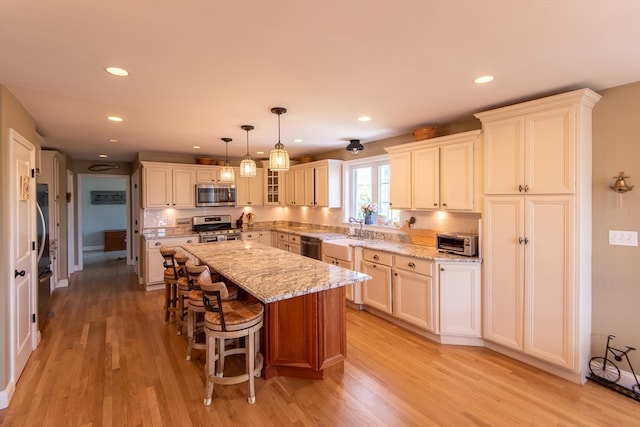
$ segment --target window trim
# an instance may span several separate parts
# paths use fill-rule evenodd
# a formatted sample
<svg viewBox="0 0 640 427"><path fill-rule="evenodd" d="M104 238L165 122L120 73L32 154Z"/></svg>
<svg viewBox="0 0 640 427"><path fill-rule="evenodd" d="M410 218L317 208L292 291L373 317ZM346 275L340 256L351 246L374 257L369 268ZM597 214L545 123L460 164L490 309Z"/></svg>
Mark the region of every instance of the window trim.
<svg viewBox="0 0 640 427"><path fill-rule="evenodd" d="M382 154L345 161L343 163L343 187L344 191L343 198L343 219L346 224L353 206L352 201L354 200L353 185L353 169L360 166L368 165L372 165L376 163L390 162L390 158L389 154Z"/></svg>

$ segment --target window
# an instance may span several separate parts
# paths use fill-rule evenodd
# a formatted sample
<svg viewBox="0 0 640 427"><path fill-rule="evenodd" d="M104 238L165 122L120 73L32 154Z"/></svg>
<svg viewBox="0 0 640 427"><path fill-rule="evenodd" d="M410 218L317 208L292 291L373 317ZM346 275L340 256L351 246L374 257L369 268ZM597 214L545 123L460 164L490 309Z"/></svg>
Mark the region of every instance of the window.
<svg viewBox="0 0 640 427"><path fill-rule="evenodd" d="M353 217L360 219L364 219L364 213L362 207L364 204L375 203L377 208L377 218L386 219L389 225L393 225L394 221L400 219L400 211L390 209L390 169L388 156L377 156L363 160L351 162L345 167L345 178L347 199L345 203L345 207L346 219Z"/></svg>

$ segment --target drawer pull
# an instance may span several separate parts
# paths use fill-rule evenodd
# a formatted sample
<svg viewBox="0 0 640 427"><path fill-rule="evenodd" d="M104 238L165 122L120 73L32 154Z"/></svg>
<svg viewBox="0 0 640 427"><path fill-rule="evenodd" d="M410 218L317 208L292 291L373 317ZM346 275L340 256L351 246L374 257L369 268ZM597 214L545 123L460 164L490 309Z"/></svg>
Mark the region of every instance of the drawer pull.
<svg viewBox="0 0 640 427"><path fill-rule="evenodd" d="M190 238L189 241L188 239L186 243L191 244L189 243L193 243L193 242Z"/></svg>
<svg viewBox="0 0 640 427"><path fill-rule="evenodd" d="M378 260L379 260L379 256L378 255L374 255L373 258L373 259Z"/></svg>
<svg viewBox="0 0 640 427"><path fill-rule="evenodd" d="M416 266L413 262L409 262L408 265L410 268L414 268L415 270Z"/></svg>
<svg viewBox="0 0 640 427"><path fill-rule="evenodd" d="M161 246L162 245L161 242L157 242L156 241L155 246Z"/></svg>

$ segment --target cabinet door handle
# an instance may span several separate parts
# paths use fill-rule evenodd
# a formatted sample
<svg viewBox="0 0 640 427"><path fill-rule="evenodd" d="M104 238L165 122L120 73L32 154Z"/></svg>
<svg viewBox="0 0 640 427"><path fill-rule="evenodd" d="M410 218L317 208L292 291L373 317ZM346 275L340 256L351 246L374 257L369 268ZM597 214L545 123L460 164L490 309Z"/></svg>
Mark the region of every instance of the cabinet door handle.
<svg viewBox="0 0 640 427"><path fill-rule="evenodd" d="M433 204L434 207L437 207L438 205L435 201Z"/></svg>
<svg viewBox="0 0 640 427"><path fill-rule="evenodd" d="M372 265L373 268L377 268L377 265L375 264Z"/></svg>
<svg viewBox="0 0 640 427"><path fill-rule="evenodd" d="M157 242L156 241L155 246L161 246L162 245L161 242Z"/></svg>
<svg viewBox="0 0 640 427"><path fill-rule="evenodd" d="M525 245L528 244L529 241L527 237L524 238L524 243Z"/></svg>
<svg viewBox="0 0 640 427"><path fill-rule="evenodd" d="M379 256L378 255L374 255L373 258L373 259L378 260L379 260Z"/></svg>
<svg viewBox="0 0 640 427"><path fill-rule="evenodd" d="M444 208L445 207L447 206L447 203L444 203L442 204Z"/></svg>
<svg viewBox="0 0 640 427"><path fill-rule="evenodd" d="M24 277L26 273L26 271L25 270L21 270L19 271L16 269L14 273L14 278L18 277L19 276Z"/></svg>
<svg viewBox="0 0 640 427"><path fill-rule="evenodd" d="M444 267L441 267L440 269L441 271L445 271Z"/></svg>
<svg viewBox="0 0 640 427"><path fill-rule="evenodd" d="M522 244L523 242L523 238L521 237L520 236L518 240L519 244Z"/></svg>
<svg viewBox="0 0 640 427"><path fill-rule="evenodd" d="M409 262L408 265L410 268L414 268L415 270L416 266L413 262Z"/></svg>
<svg viewBox="0 0 640 427"><path fill-rule="evenodd" d="M398 276L398 273L394 273L394 276Z"/></svg>
<svg viewBox="0 0 640 427"><path fill-rule="evenodd" d="M525 185L524 188L524 192L528 192L529 188L528 185Z"/></svg>

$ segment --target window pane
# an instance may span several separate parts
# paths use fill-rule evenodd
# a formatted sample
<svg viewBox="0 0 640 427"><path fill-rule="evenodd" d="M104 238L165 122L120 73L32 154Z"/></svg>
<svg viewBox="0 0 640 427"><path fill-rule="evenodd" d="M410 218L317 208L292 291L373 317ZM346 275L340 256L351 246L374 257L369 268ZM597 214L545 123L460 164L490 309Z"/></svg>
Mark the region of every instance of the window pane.
<svg viewBox="0 0 640 427"><path fill-rule="evenodd" d="M352 216L358 218L362 218L363 216L361 209L362 204L371 201L373 197L372 172L372 167L361 167L354 169L354 184L355 204L352 209Z"/></svg>
<svg viewBox="0 0 640 427"><path fill-rule="evenodd" d="M383 215L390 219L390 182L389 178L390 174L390 169L388 164L378 166L378 211L379 215Z"/></svg>

